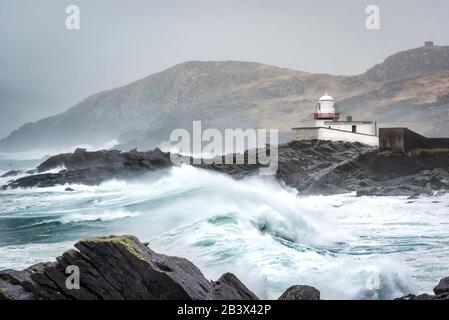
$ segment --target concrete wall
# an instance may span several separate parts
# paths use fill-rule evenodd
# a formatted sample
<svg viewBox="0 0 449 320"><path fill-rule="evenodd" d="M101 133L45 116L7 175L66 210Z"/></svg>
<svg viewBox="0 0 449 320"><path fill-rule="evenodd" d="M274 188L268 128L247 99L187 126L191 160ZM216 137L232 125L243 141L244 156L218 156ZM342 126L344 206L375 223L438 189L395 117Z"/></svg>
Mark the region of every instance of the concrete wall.
<svg viewBox="0 0 449 320"><path fill-rule="evenodd" d="M356 132L359 133L371 135L376 135L376 131L375 124L371 123L372 124L358 123L352 123L350 122L346 124L340 123L334 124L331 122L325 122L323 126L324 127L330 127L334 129L352 132L352 125L356 126Z"/></svg>
<svg viewBox="0 0 449 320"><path fill-rule="evenodd" d="M449 152L449 138L427 138L413 131L406 128L381 128L379 131L379 147L380 151L405 152L417 153L424 152Z"/></svg>
<svg viewBox="0 0 449 320"><path fill-rule="evenodd" d="M319 119L315 120L315 127L325 127L325 122L327 122L330 120L324 120Z"/></svg>
<svg viewBox="0 0 449 320"><path fill-rule="evenodd" d="M370 135L350 132L336 129L322 128L311 127L309 128L296 128L292 129L293 137L293 141L312 140L322 140L339 141L352 142L350 143L359 142L367 145L374 146L379 146L379 140L377 136Z"/></svg>
<svg viewBox="0 0 449 320"><path fill-rule="evenodd" d="M405 128L379 128L379 147L380 151L386 151L386 150L394 152L405 152L404 133Z"/></svg>

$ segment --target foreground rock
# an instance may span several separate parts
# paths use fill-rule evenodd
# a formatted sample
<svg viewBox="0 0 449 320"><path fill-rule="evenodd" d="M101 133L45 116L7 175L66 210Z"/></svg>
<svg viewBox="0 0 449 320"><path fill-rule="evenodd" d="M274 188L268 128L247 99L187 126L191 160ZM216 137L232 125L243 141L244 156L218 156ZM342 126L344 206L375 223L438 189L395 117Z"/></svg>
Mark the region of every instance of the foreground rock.
<svg viewBox="0 0 449 320"><path fill-rule="evenodd" d="M320 293L317 289L310 286L304 286L296 285L298 286L293 286L288 289L280 296L278 300L320 300Z"/></svg>
<svg viewBox="0 0 449 320"><path fill-rule="evenodd" d="M70 250L66 252L54 262L37 264L22 271L6 270L0 272L0 300L157 300L258 300L257 296L252 292L234 275L230 273L223 274L217 281L208 281L198 268L186 259L162 255L153 251L133 236L110 236L82 240L75 244L76 250ZM286 300L314 300L319 299L320 294L318 290L305 286L294 286L281 296ZM79 267L79 289L71 289L66 283L73 284L69 277L73 266Z"/></svg>
<svg viewBox="0 0 449 320"><path fill-rule="evenodd" d="M42 263L30 267L22 271L6 270L0 272L0 300L148 300L258 300L257 296L252 292L234 275L230 273L223 274L217 281L207 280L198 268L186 259L159 254L153 251L133 236L109 236L82 240L75 244L76 249L67 251L54 262ZM320 292L311 286L295 285L285 291L277 300L320 300ZM434 289L435 295L408 295L397 300L449 300L449 278L444 278ZM73 272L72 266L79 267L79 288L70 289L74 283L70 277Z"/></svg>
<svg viewBox="0 0 449 320"><path fill-rule="evenodd" d="M224 275L216 282L208 281L203 275L199 269L186 259L157 254L132 236L92 238L80 241L74 246L79 250L70 250L58 257L56 262L39 264L22 271L14 271L8 270L0 272L0 299L26 300L33 299L74 299L78 300L95 299L140 299L171 300L175 299L190 300L257 300L256 296L233 275L228 273ZM79 267L80 273L80 290L67 289L66 283L67 277L66 268L73 265Z"/></svg>
<svg viewBox="0 0 449 320"><path fill-rule="evenodd" d="M438 285L434 288L434 293L437 295L445 294L448 295L449 293L449 277L442 279Z"/></svg>
<svg viewBox="0 0 449 320"><path fill-rule="evenodd" d="M434 295L425 294L417 295L410 295L403 297L397 300L449 300L449 277L446 278L442 279L438 285L434 288Z"/></svg>

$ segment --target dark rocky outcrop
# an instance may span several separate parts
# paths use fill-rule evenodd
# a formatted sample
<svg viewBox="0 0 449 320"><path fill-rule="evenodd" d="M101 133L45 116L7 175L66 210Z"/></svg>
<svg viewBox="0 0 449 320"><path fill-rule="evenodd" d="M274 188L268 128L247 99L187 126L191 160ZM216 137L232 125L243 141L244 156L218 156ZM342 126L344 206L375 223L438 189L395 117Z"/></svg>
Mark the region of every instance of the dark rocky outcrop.
<svg viewBox="0 0 449 320"><path fill-rule="evenodd" d="M11 170L7 172L0 176L1 178L14 177L22 173L22 171L18 170Z"/></svg>
<svg viewBox="0 0 449 320"><path fill-rule="evenodd" d="M0 272L0 299L21 300L49 299L53 300L70 299L81 300L112 299L116 300L129 299L171 300L175 299L190 300L257 300L256 296L233 275L228 273L215 282L208 281L197 267L187 260L182 258L165 256L154 252L133 236L112 236L95 238L79 241L75 246L78 250L70 250L66 252L54 262L37 264L23 271L16 271L8 270ZM67 278L70 274L66 274L67 266L77 266L80 271L80 289L68 289L66 285Z"/></svg>
<svg viewBox="0 0 449 320"><path fill-rule="evenodd" d="M425 153L418 155L412 155L401 153L394 154L388 153L381 153L374 151L368 153L362 154L358 157L346 163L339 165L322 177L304 188L302 193L315 194L313 193L330 194L342 193L350 191L356 191L358 196L370 196L393 195L416 197L421 194L433 194L437 191L444 193L449 190L449 153Z"/></svg>
<svg viewBox="0 0 449 320"><path fill-rule="evenodd" d="M449 295L449 277L442 279L438 285L434 288L434 292L437 296L438 295L444 294Z"/></svg>
<svg viewBox="0 0 449 320"><path fill-rule="evenodd" d="M449 189L449 160L448 153L428 153L414 154L379 152L373 148L357 143L336 142L315 140L309 141L293 142L278 146L278 170L275 177L288 186L295 188L302 194L334 194L356 192L358 197L365 196L397 195L415 198L422 194L446 193ZM78 149L73 153L58 155L50 158L37 167L36 173L9 182L3 189L25 187L49 187L57 185L74 184L96 185L113 178L121 179L137 177L145 173L173 166L169 153L165 153L158 149L146 152L134 150L129 152L105 151L88 152L83 149ZM220 159L223 164L210 163L194 164L194 166L226 174L238 178L257 174L262 166L257 160L255 165L248 162L250 156L257 158L256 150L249 150L243 154L244 164L236 164L236 155L234 155L234 164L225 164L224 158ZM271 153L270 146L258 151L262 153ZM57 173L47 173L57 168L65 168ZM193 163L190 157L188 163Z"/></svg>
<svg viewBox="0 0 449 320"><path fill-rule="evenodd" d="M279 147L279 168L276 177L287 185L296 189L301 192L305 192L307 188L315 183L340 166L350 162L357 158L363 154L373 151L373 148L358 143L334 142L330 141L313 140L309 141L293 142Z"/></svg>
<svg viewBox="0 0 449 320"><path fill-rule="evenodd" d="M395 300L414 300L419 301L417 300L423 301L432 300L432 296L428 294L425 294L417 295L410 294L406 296Z"/></svg>
<svg viewBox="0 0 449 320"><path fill-rule="evenodd" d="M78 149L73 153L62 154L51 157L38 166L35 173L9 182L4 188L50 187L55 185L76 184L97 185L109 179L116 178L120 179L136 177L148 172L173 166L169 153L165 153L158 149L146 152L139 152L135 150L124 152L114 150L89 152L83 149ZM324 141L305 141L301 142L295 142L279 146L279 168L276 177L288 185L300 189L308 185L339 164L352 160L364 152L371 151L371 148L360 144L339 143ZM248 158L257 151L249 150L244 155L244 164L236 164L236 155L233 156L234 164L226 164L223 156L220 164L203 163L195 165L200 168L212 170L239 178L258 173L261 166L257 160L255 165L249 163ZM58 168L64 168L56 173L48 173ZM263 153L270 152L269 146L267 151L263 149L258 151ZM188 162L193 163L191 157Z"/></svg>
<svg viewBox="0 0 449 320"><path fill-rule="evenodd" d="M288 289L280 296L278 300L320 300L320 291L313 287L304 285L295 285L297 286L293 286Z"/></svg>
<svg viewBox="0 0 449 320"><path fill-rule="evenodd" d="M442 279L439 283L433 290L434 291L434 295L425 294L417 295L413 295L411 294L406 296L399 299L397 300L449 300L449 277Z"/></svg>
<svg viewBox="0 0 449 320"><path fill-rule="evenodd" d="M12 188L45 187L49 187L57 185L74 184L97 185L107 180L114 178L122 179L135 177L144 173L172 166L169 153L165 153L157 149L152 151L144 152L131 151L131 152L122 152L114 150L109 151L105 150L92 152L87 152L83 149L78 149L73 153L62 154L51 157L37 167L36 173L10 182L8 183L7 187ZM49 173L47 172L59 168L64 168L56 173Z"/></svg>
<svg viewBox="0 0 449 320"><path fill-rule="evenodd" d="M213 283L214 295L213 294L214 299L220 300L224 299L228 300L233 299L236 297L243 300L258 300L257 296L245 287L245 286L236 276L231 273L227 273L222 275L219 279Z"/></svg>

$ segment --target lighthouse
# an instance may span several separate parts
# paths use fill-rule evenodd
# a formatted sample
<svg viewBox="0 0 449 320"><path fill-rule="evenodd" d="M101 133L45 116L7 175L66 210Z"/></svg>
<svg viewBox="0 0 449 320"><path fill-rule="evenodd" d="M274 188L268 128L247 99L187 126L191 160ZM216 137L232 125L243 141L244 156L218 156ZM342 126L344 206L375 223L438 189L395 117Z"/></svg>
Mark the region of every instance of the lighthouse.
<svg viewBox="0 0 449 320"><path fill-rule="evenodd" d="M334 141L357 142L372 146L379 146L379 138L377 134L377 126L376 122L368 121L355 121L350 115L343 120L339 119L341 114L338 111L337 104L334 98L326 92L319 100L314 113L315 127L301 127L292 129L293 137L293 141L312 140L325 140Z"/></svg>
<svg viewBox="0 0 449 320"><path fill-rule="evenodd" d="M314 115L315 119L315 127L324 127L326 121L338 121L339 119L340 113L337 112L336 107L335 99L326 92L325 95L320 98L318 102L317 109Z"/></svg>

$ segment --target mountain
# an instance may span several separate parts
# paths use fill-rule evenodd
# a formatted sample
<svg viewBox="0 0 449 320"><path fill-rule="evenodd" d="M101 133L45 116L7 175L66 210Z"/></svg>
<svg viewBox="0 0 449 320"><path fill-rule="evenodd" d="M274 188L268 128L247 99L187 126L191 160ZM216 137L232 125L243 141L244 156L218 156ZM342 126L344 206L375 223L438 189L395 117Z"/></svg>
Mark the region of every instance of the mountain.
<svg viewBox="0 0 449 320"><path fill-rule="evenodd" d="M449 52L448 47L436 46L432 44L428 44L423 47L418 48L397 53L389 57L382 63L373 67L366 72L365 77L375 81L390 81L424 75L427 74L437 73L443 70L449 70Z"/></svg>
<svg viewBox="0 0 449 320"><path fill-rule="evenodd" d="M0 141L0 151L23 150L48 146L56 147L89 144L99 147L116 138L127 147L142 145L142 141L156 144L168 139L170 131L176 128L192 128L192 120L203 120L203 127L224 128L276 128L288 133L291 127L310 124L317 100L326 90L335 97L342 112L360 119L377 120L380 126L406 126L428 136L449 136L449 128L445 125L449 118L449 47L435 46L424 46L396 54L361 75L349 76L339 76L309 73L249 62L226 61L222 62L186 62L125 86L91 96L65 112L21 127L6 138Z"/></svg>

